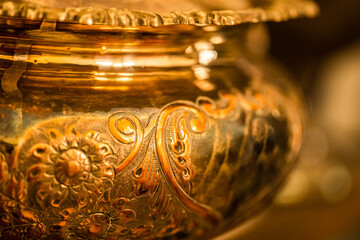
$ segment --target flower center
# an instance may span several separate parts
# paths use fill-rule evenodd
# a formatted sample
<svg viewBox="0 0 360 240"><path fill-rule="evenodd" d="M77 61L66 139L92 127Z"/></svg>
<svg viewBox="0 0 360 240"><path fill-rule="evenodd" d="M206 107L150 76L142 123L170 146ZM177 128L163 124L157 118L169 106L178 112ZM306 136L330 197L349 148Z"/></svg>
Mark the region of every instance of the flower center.
<svg viewBox="0 0 360 240"><path fill-rule="evenodd" d="M85 218L80 219L76 226L75 232L78 236L85 237L91 239L103 236L109 230L111 223L110 217L102 213L95 213Z"/></svg>
<svg viewBox="0 0 360 240"><path fill-rule="evenodd" d="M71 186L78 185L82 182L85 181L91 169L90 162L88 158L85 153L77 149L69 149L61 154L59 158L58 158L56 162L55 173L56 178L63 184L67 186Z"/></svg>
<svg viewBox="0 0 360 240"><path fill-rule="evenodd" d="M108 229L110 225L110 219L105 215L101 213L97 213L99 214L94 214L90 216L90 223L88 227L90 233L96 235L102 235L107 232Z"/></svg>

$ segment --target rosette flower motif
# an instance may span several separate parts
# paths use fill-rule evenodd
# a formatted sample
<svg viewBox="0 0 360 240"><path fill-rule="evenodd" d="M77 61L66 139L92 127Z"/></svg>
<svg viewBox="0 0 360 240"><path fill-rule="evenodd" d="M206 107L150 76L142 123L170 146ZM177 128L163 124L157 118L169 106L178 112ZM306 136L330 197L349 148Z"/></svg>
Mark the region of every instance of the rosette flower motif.
<svg viewBox="0 0 360 240"><path fill-rule="evenodd" d="M119 198L111 200L104 197L102 202L89 209L89 207L78 212L75 211L71 212L71 209L66 209L60 213L63 217L65 221L58 223L57 227L61 233L61 235L73 239L118 239L119 236L126 236L129 234L129 230L126 224L136 218L136 214L134 210L125 208L126 203L130 201L126 198Z"/></svg>
<svg viewBox="0 0 360 240"><path fill-rule="evenodd" d="M34 193L32 197L31 201L45 208L51 207L56 208L63 208L70 206L74 207L74 201L79 208L86 206L101 198L105 191L109 189L113 184L115 173L113 167L106 160L113 155L113 151L109 145L98 140L100 135L94 131L88 131L81 135L75 129L74 124L66 129L65 134L61 134L57 129L51 129L46 132L49 138L49 143L40 143L36 144L29 150L29 158L36 158L39 162L28 169L27 176L28 181Z"/></svg>
<svg viewBox="0 0 360 240"><path fill-rule="evenodd" d="M0 205L0 239L14 239L12 240L21 239L34 239L43 238L46 230L44 223L41 222L39 218L35 215L31 209L27 209L23 207L16 206L16 201L7 201L7 206Z"/></svg>

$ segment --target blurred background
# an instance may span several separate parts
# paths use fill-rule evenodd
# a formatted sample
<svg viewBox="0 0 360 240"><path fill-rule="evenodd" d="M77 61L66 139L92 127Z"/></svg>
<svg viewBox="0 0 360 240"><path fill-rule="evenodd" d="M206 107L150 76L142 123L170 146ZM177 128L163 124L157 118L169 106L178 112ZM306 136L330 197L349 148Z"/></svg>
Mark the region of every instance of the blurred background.
<svg viewBox="0 0 360 240"><path fill-rule="evenodd" d="M225 239L244 239L249 240L278 239L304 240L308 239L325 240L360 240L360 234L360 0L314 0L320 5L321 15L315 19L303 19L290 21L283 23L272 23L268 24L271 40L271 54L288 69L297 81L305 96L309 112L307 128L305 132L302 152L298 164L282 190L275 200L273 207L225 236Z"/></svg>

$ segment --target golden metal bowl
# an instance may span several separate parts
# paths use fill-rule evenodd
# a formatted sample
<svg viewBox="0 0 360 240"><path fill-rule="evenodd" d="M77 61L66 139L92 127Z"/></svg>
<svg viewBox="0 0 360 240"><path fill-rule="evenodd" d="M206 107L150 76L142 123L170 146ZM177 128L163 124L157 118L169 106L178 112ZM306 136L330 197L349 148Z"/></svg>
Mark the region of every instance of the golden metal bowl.
<svg viewBox="0 0 360 240"><path fill-rule="evenodd" d="M68 1L40 1L36 4L22 1L0 1L0 74L1 84L0 107L0 239L99 239L206 238L217 235L244 221L268 204L293 165L300 147L302 131L302 105L297 93L280 69L268 59L266 51L267 37L263 25L253 23L273 20L280 21L301 16L311 17L317 13L316 5L307 1L266 1L242 2L244 9L205 9L201 4L192 11L154 13L149 0L142 10L132 10L129 0L120 5L131 10L110 8L99 1L72 2ZM168 11L169 2L152 1L163 11ZM209 1L199 1L209 7ZM190 2L180 1L185 6Z"/></svg>

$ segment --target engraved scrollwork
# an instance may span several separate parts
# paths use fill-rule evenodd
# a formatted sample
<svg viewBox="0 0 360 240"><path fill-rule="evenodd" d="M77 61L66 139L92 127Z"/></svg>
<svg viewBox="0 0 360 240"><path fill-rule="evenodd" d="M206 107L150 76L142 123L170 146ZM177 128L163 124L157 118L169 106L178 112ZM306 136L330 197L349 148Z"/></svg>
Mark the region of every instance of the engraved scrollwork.
<svg viewBox="0 0 360 240"><path fill-rule="evenodd" d="M158 119L158 123L156 131L156 143L158 156L162 171L166 178L174 193L187 208L196 213L213 224L216 225L219 219L219 217L212 209L196 201L187 194L182 187L191 179L192 174L190 159L185 154L189 149L185 149L180 151L176 150L175 145L181 144L185 147L189 147L187 140L189 132L186 128L195 133L200 133L206 130L207 126L207 116L195 105L191 103L180 103L174 103L164 108L159 115ZM178 122L175 121L175 133L173 132L174 128L174 121L172 125L172 129L167 126L172 115L177 115ZM173 145L174 152L169 151L169 142L174 144ZM171 158L175 155L179 155L180 152L182 156L175 158ZM168 134L172 137L170 141ZM176 124L178 128L176 132ZM183 142L179 140L183 138Z"/></svg>
<svg viewBox="0 0 360 240"><path fill-rule="evenodd" d="M239 96L242 96L238 92L234 91L234 93L220 93L219 96L219 100L215 102L215 101L207 97L198 97L197 102L196 100L197 105L199 105L208 116L214 119L237 119L239 118L239 114L241 113L239 105Z"/></svg>
<svg viewBox="0 0 360 240"><path fill-rule="evenodd" d="M134 115L130 113L126 112L119 112L110 116L108 124L109 124L109 131L116 139L122 143L126 144L130 144L135 143L131 151L128 155L122 162L119 166L116 167L115 171L117 173L121 172L124 168L128 166L136 156L141 147L144 136L143 128L141 123L139 119Z"/></svg>
<svg viewBox="0 0 360 240"><path fill-rule="evenodd" d="M136 183L136 195L140 196L146 194L153 194L153 193L158 191L159 186L161 179L160 180L160 175L157 168L155 159L157 158L156 152L153 141L152 140L149 144L146 154L141 164L133 171L133 175L135 179Z"/></svg>
<svg viewBox="0 0 360 240"><path fill-rule="evenodd" d="M190 142L193 134L201 134L207 130L209 123L209 119L222 119L229 118L230 114L234 119L239 116L239 107L236 102L236 94L220 94L220 100L215 102L208 98L200 97L196 103L181 101L170 103L160 110L154 117L150 117L148 125L144 127L141 121L134 114L127 112L119 112L112 115L109 119L109 130L113 137L123 144L133 144L133 148L128 155L116 169L116 173L120 172L133 161L136 157L142 158L141 162L133 171L133 175L135 180L136 192L138 196L149 194L152 196L151 210L153 211L154 216L172 216L173 221L180 221L185 218L186 213L174 207L174 202L171 197L168 197L168 191L165 186L169 185L172 192L177 198L186 208L207 220L212 224L216 226L220 218L216 211L198 202L190 197L191 187L191 181L194 175L194 170L190 155L191 146ZM140 150L144 154L138 154Z"/></svg>

